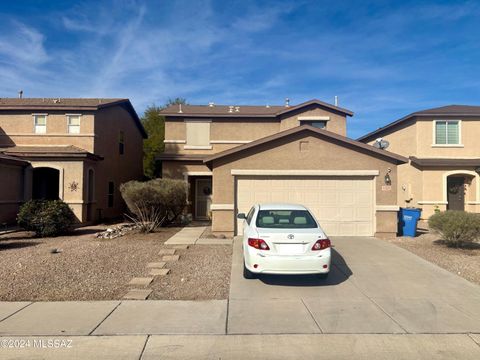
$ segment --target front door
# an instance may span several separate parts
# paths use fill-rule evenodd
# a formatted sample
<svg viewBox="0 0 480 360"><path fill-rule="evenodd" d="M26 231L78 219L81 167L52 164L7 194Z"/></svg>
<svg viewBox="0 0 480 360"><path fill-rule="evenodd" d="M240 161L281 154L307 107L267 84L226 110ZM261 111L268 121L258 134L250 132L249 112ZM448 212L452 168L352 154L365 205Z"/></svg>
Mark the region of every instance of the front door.
<svg viewBox="0 0 480 360"><path fill-rule="evenodd" d="M201 220L210 220L210 209L212 193L212 181L210 177L206 179L196 179L195 184L195 218Z"/></svg>
<svg viewBox="0 0 480 360"><path fill-rule="evenodd" d="M448 200L447 209L450 210L457 210L464 211L465 205L465 195L464 191L465 177L454 177L452 176L447 178L447 202Z"/></svg>

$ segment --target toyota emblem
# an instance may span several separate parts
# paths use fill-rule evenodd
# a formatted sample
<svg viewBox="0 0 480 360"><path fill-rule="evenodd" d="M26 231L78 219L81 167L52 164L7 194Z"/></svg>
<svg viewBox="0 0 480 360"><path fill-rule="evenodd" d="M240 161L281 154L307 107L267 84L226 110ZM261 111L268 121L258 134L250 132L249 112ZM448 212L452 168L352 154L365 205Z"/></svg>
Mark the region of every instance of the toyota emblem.
<svg viewBox="0 0 480 360"><path fill-rule="evenodd" d="M289 239L294 239L294 235L292 234L290 234L286 237Z"/></svg>

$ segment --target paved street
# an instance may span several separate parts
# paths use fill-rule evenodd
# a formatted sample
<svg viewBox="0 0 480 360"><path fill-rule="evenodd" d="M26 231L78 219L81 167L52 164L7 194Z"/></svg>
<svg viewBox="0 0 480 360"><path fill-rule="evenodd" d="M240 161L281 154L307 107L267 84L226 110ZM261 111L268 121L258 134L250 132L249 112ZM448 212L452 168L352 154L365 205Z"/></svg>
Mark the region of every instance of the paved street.
<svg viewBox="0 0 480 360"><path fill-rule="evenodd" d="M207 359L240 359L256 357L278 359L347 359L351 358L382 359L480 359L480 287L431 264L396 246L373 238L345 238L333 238L335 247L332 274L326 281L310 276L262 276L254 280L243 279L240 242L235 240L230 295L229 300L203 301L137 301L0 303L0 333L1 338L0 359L33 358L59 358L166 359L202 358ZM71 339L71 348L39 348L38 344L51 339ZM30 341L30 345L23 348L5 348L6 344L19 345L15 340Z"/></svg>

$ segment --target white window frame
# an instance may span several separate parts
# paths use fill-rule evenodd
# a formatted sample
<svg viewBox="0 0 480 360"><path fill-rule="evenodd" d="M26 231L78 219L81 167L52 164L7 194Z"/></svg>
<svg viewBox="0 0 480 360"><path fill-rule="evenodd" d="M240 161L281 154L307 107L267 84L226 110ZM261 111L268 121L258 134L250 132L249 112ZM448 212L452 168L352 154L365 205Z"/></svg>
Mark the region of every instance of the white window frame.
<svg viewBox="0 0 480 360"><path fill-rule="evenodd" d="M34 134L46 134L47 132L47 126L48 118L48 114L44 113L34 113L33 115L32 113L33 121L33 130ZM37 125L37 117L39 117L40 116L45 117L45 125ZM37 126L40 127L40 126L44 127L44 132L37 132Z"/></svg>
<svg viewBox="0 0 480 360"><path fill-rule="evenodd" d="M66 114L67 128L67 133L70 134L80 134L81 130L82 115L80 114ZM71 132L70 129L71 126L78 126L76 125L71 125L70 122L70 118L73 117L77 117L79 118L78 131L79 132Z"/></svg>
<svg viewBox="0 0 480 360"><path fill-rule="evenodd" d="M185 126L185 142L184 149L189 150L208 150L212 149L211 140L211 126L212 120L210 119L186 119L184 120ZM209 129L209 140L208 145L192 145L188 144L187 125L189 123L208 123L210 124Z"/></svg>
<svg viewBox="0 0 480 360"><path fill-rule="evenodd" d="M458 119L437 119L433 121L432 138L432 147L448 147L452 148L461 147L465 147L462 143L462 120ZM458 135L459 139L458 144L437 144L436 141L436 132L437 122L457 122L458 124Z"/></svg>

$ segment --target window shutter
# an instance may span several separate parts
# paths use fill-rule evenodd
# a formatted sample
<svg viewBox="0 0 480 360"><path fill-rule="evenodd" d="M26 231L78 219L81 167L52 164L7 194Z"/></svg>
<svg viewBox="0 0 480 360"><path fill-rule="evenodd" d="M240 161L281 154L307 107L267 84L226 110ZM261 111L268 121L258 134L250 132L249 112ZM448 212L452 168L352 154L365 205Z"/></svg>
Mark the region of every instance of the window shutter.
<svg viewBox="0 0 480 360"><path fill-rule="evenodd" d="M186 144L192 146L210 146L210 122L200 122L192 121L186 123Z"/></svg>
<svg viewBox="0 0 480 360"><path fill-rule="evenodd" d="M435 136L435 143L438 144L447 144L447 125L445 121L437 121L436 123Z"/></svg>

